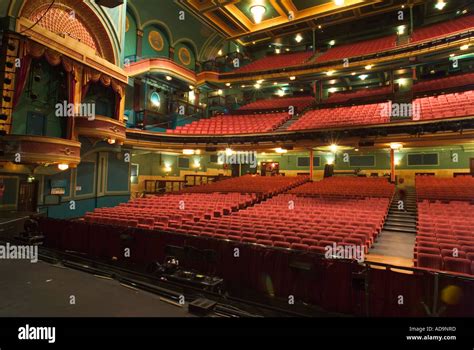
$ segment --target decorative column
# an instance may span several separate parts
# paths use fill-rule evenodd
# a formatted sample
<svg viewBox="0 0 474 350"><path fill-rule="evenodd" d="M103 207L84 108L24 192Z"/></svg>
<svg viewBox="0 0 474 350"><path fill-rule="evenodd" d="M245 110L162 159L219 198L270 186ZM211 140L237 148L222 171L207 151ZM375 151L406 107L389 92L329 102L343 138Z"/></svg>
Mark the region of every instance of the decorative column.
<svg viewBox="0 0 474 350"><path fill-rule="evenodd" d="M309 150L309 154L310 174L310 180L313 181L313 177L314 169L313 171L314 165L314 156L313 154L314 152L312 148Z"/></svg>

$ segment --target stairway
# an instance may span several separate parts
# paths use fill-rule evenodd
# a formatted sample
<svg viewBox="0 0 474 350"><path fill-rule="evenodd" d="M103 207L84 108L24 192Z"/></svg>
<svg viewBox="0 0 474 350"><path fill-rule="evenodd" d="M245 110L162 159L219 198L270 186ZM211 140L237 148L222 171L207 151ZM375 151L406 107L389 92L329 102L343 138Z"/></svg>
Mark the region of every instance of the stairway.
<svg viewBox="0 0 474 350"><path fill-rule="evenodd" d="M415 243L417 216L416 197L414 188L405 188L404 209L399 209L400 193L397 191L391 203L389 211L384 225L374 245L370 250L370 255L380 258L382 262L388 257L397 257L395 265L412 266L413 252L413 248ZM387 264L392 262L385 261Z"/></svg>
<svg viewBox="0 0 474 350"><path fill-rule="evenodd" d="M399 201L402 200L398 189L391 203L388 215L384 225L383 230L411 233L416 234L417 207L416 206L416 195L413 187L406 187L404 190L406 194L403 203L403 209L399 208Z"/></svg>
<svg viewBox="0 0 474 350"><path fill-rule="evenodd" d="M303 113L299 113L294 115L289 119L277 128L275 131L276 132L286 131L289 126L290 126L299 119L300 115L301 117Z"/></svg>

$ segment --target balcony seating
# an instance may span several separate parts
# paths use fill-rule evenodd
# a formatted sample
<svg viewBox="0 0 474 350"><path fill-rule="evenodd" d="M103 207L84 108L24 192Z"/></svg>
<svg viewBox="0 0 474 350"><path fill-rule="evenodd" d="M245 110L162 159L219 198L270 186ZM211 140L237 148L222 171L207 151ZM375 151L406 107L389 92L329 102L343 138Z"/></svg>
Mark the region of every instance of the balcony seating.
<svg viewBox="0 0 474 350"><path fill-rule="evenodd" d="M419 98L414 100L414 103L421 105L421 115L420 120L429 120L471 116L474 116L474 91L464 91L466 92L455 93Z"/></svg>
<svg viewBox="0 0 474 350"><path fill-rule="evenodd" d="M474 84L474 73L468 73L466 74L456 75L440 78L421 81L413 85L413 93L422 93L432 91L442 91L443 89L447 89L466 86Z"/></svg>
<svg viewBox="0 0 474 350"><path fill-rule="evenodd" d="M285 68L302 65L304 63L314 54L311 50L307 52L302 52L279 54L273 55L258 59L250 63L235 70L234 73L244 73L258 71L266 71Z"/></svg>
<svg viewBox="0 0 474 350"><path fill-rule="evenodd" d="M366 98L380 96L389 95L391 92L391 86L385 86L383 87L368 89L361 89L354 91L342 92L338 92L330 94L329 98L324 102L328 103L344 103L349 101L354 100L354 101Z"/></svg>
<svg viewBox="0 0 474 350"><path fill-rule="evenodd" d="M395 48L396 44L396 38L395 34L390 36L348 44L337 46L337 45L331 48L320 56L316 58L315 63L321 63L338 60L344 60L342 59L377 53Z"/></svg>
<svg viewBox="0 0 474 350"><path fill-rule="evenodd" d="M389 116L384 116L382 112L384 106L383 102L378 104L372 104L333 108L325 108L317 110L312 110L307 112L289 127L288 130L317 129L346 126L354 126L389 123L390 119Z"/></svg>
<svg viewBox="0 0 474 350"><path fill-rule="evenodd" d="M421 42L427 40L431 40L445 36L454 34L458 32L462 32L474 28L474 16L470 15L471 16L464 16L457 19L445 21L444 22L431 25L421 28L415 29L411 38L411 43L416 43Z"/></svg>
<svg viewBox="0 0 474 350"><path fill-rule="evenodd" d="M216 134L234 134L257 133L263 133L273 131L291 117L286 111L282 113L269 113L242 115L220 115L206 119L202 119L183 126L179 126L175 129L168 129L166 132L170 134L179 134L186 135L195 134L199 135Z"/></svg>
<svg viewBox="0 0 474 350"><path fill-rule="evenodd" d="M303 96L301 97L292 97L276 98L261 100L256 101L248 104L241 107L240 110L247 110L270 109L280 109L287 108L290 106L296 107L297 111L301 111L312 104L315 98L311 96Z"/></svg>

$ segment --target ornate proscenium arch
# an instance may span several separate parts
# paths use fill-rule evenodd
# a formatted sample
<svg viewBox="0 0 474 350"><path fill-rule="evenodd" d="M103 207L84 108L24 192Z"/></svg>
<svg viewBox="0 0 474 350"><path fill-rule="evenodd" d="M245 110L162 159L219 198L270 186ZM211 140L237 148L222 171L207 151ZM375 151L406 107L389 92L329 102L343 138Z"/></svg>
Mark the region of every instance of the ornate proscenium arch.
<svg viewBox="0 0 474 350"><path fill-rule="evenodd" d="M55 3L44 16L43 16L51 4L51 0L27 0L24 4L20 12L20 16L35 22L40 19L37 25L45 28L52 32L62 35L67 35L94 49L98 55L112 63L116 64L113 46L106 29L94 11L86 4L82 1L72 0L62 0Z"/></svg>

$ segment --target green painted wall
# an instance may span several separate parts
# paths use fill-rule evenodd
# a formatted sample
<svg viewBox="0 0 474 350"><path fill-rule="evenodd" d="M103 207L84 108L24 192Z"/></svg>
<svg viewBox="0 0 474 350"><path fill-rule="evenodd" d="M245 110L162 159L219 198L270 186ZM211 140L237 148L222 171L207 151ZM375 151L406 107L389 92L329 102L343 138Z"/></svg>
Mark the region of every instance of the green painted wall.
<svg viewBox="0 0 474 350"><path fill-rule="evenodd" d="M133 56L136 55L137 41L137 26L136 21L132 15L128 14L127 15L127 16L129 27L125 34L124 55L125 57L129 56Z"/></svg>
<svg viewBox="0 0 474 350"><path fill-rule="evenodd" d="M169 58L169 50L170 44L168 36L165 30L156 25L149 25L144 28L144 32L142 44L142 53L141 57L145 58L162 57ZM163 47L161 51L157 51L150 45L149 36L151 31L155 31L159 32L163 40Z"/></svg>

